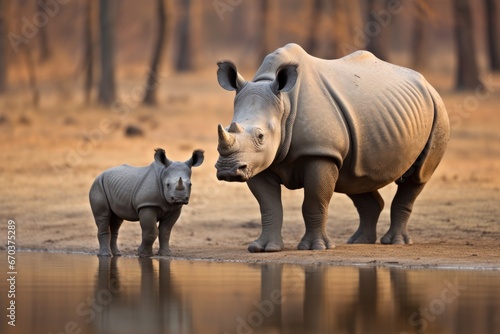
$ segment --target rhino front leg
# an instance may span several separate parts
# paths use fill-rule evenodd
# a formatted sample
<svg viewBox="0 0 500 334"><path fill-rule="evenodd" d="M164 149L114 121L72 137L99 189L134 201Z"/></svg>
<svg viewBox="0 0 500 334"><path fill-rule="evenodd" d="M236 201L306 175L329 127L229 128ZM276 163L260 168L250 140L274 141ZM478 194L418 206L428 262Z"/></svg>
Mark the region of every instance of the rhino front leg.
<svg viewBox="0 0 500 334"><path fill-rule="evenodd" d="M144 208L140 210L139 215L140 223L142 231L142 242L138 249L138 253L139 257L149 257L153 256L152 246L157 237L158 233L158 229L156 225L157 221L157 213L155 209L151 208Z"/></svg>
<svg viewBox="0 0 500 334"><path fill-rule="evenodd" d="M377 238L376 233L376 227L381 212L384 206L384 202L378 191L372 191L374 192L360 194L348 195L353 202L358 212L360 219L359 227L355 233L348 239L347 243L351 244L358 243L371 244L375 243Z"/></svg>
<svg viewBox="0 0 500 334"><path fill-rule="evenodd" d="M410 178L398 186L398 189L391 205L391 221L389 230L381 239L381 244L411 244L413 243L407 231L407 223L411 214L414 202L424 187L425 183L420 184L413 182Z"/></svg>
<svg viewBox="0 0 500 334"><path fill-rule="evenodd" d="M305 164L304 173L304 200L302 208L303 216L307 231L298 245L298 249L303 250L321 250L334 248L334 244L327 235L326 228L326 224L328 216L328 209L329 203L333 194L338 175L338 169L334 162L328 159L319 158Z"/></svg>
<svg viewBox="0 0 500 334"><path fill-rule="evenodd" d="M281 199L281 185L275 177L269 172L263 172L248 180L247 183L251 191L259 203L261 215L262 231L258 239L251 243L247 249L251 252L273 252L280 251L284 248L281 233L283 218L283 211Z"/></svg>
<svg viewBox="0 0 500 334"><path fill-rule="evenodd" d="M159 224L159 240L160 246L159 250L158 255L163 256L167 256L171 254L169 247L169 242L171 231L174 225L178 219L181 213L181 208L180 208L174 212L164 219L161 220Z"/></svg>

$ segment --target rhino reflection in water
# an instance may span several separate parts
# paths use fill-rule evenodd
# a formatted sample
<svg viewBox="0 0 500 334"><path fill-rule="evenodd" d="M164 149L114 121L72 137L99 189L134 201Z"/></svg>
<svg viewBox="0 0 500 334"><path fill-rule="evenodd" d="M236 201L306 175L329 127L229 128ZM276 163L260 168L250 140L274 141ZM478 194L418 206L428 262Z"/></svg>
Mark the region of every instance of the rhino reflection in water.
<svg viewBox="0 0 500 334"><path fill-rule="evenodd" d="M304 200L302 208L306 231L298 246L299 249L323 249L335 247L325 232L329 202L334 191L347 194L354 202L360 217L359 229L349 238L348 243L375 243L377 222L384 203L377 190L394 181L399 185L391 206L391 226L380 241L385 244L408 244L412 242L407 231L407 224L414 202L437 167L444 153L449 137L449 122L445 107L439 95L419 73L380 60L367 51L359 51L337 60L324 60L310 56L297 44L289 44L266 57L252 81L245 81L231 61L219 62L217 75L219 83L224 89L236 91L233 120L227 128L218 125L218 147L217 176L220 180L246 182L259 203L262 217L262 234L248 247L251 252L283 250L281 231L283 217L280 184L292 189L304 188Z"/></svg>

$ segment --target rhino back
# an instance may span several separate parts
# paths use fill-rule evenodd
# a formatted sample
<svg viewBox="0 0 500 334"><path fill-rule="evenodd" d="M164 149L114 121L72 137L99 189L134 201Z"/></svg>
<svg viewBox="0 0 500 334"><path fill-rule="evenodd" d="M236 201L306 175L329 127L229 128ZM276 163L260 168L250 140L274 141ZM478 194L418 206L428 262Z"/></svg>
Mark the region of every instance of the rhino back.
<svg viewBox="0 0 500 334"><path fill-rule="evenodd" d="M138 212L133 202L134 192L146 174L149 167L134 167L127 165L123 165L109 169L102 174L102 182L105 193L112 211L121 218L132 221L138 220Z"/></svg>
<svg viewBox="0 0 500 334"><path fill-rule="evenodd" d="M291 162L303 156L323 156L330 157L336 161L340 169L336 191L350 193L370 191L394 181L407 171L416 160L426 145L431 132L434 115L434 105L428 90L428 82L417 72L382 61L366 51L359 51L342 58L334 60L325 60L308 55L301 47L295 44L289 44L267 56L254 77L254 81L274 79L274 74L281 64L298 63L299 76L294 88L287 93L290 105L290 114L283 127L284 137L288 137L289 147L287 153L286 162Z"/></svg>
<svg viewBox="0 0 500 334"><path fill-rule="evenodd" d="M342 111L349 133L350 150L339 178L337 191L358 192L371 191L373 187L379 187L387 184L398 178L408 170L422 152L429 138L434 118L434 104L428 89L428 83L420 74L412 70L387 63L378 59L368 52L357 52L348 56L332 62L332 71L336 74L325 76L324 82L331 87L332 95Z"/></svg>

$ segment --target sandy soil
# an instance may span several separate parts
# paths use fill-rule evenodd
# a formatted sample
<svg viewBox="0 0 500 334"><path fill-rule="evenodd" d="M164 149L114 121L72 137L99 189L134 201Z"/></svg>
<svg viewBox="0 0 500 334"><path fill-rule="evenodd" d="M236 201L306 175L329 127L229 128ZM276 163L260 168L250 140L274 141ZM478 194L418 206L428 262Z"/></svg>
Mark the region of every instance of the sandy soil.
<svg viewBox="0 0 500 334"><path fill-rule="evenodd" d="M164 83L159 107L151 108L137 106L137 84L124 82L120 88L125 103L114 109L84 107L70 98L61 101L61 97L42 100L42 106L36 110L30 108L26 92L18 92L0 99L0 190L1 247L5 248L7 219L14 219L17 225L17 241L22 250L32 250L96 253L97 248L96 229L88 202L88 190L94 178L104 169L124 163L140 166L152 162L154 148L163 147L171 159L185 161L196 147L207 151L204 165L194 170L192 198L173 230L171 241L173 256L177 258L236 261L355 264L493 268L500 269L500 116L500 76L493 78L489 94L465 93L442 93L452 121L452 137L445 158L417 201L408 228L415 242L413 246L345 245L346 240L356 230L358 217L353 205L345 195L335 194L331 202L328 230L337 247L327 251L297 251L296 246L304 232L301 210L302 191L283 191L285 217L283 235L286 249L280 253L264 254L249 254L245 247L260 234L260 218L258 205L245 184L218 182L215 177L217 123L229 124L232 114L232 94L219 89L213 72L202 75L186 75L169 79ZM133 255L141 239L139 223L124 222L118 244L126 255ZM389 205L396 188L392 184L381 191L386 204L378 226L378 237L382 236L389 227ZM132 123L144 131L144 136L126 137L124 128Z"/></svg>

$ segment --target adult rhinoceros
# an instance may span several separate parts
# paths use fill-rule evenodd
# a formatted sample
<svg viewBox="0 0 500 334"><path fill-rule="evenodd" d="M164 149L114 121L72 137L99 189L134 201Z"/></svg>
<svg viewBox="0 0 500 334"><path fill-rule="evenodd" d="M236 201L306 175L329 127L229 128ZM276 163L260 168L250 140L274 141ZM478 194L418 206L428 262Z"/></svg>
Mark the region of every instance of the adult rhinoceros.
<svg viewBox="0 0 500 334"><path fill-rule="evenodd" d="M360 225L347 243L375 243L377 222L384 203L377 190L394 181L399 185L391 206L391 222L389 230L381 239L382 244L408 244L412 242L407 231L407 223L415 200L422 190L442 158L449 138L449 122L445 107L439 95L421 75L415 71L382 61L369 52L359 51L335 60L326 60L313 57L296 44L289 44L266 56L252 81L245 81L231 61L219 62L217 76L219 83L224 89L236 91L233 120L227 128L218 125L218 150L220 155L216 167L218 180L246 182L259 203L262 219L262 234L248 248L250 252L279 251L283 249L281 231L283 216L280 184L290 189L304 188L304 199L302 209L306 231L297 248L321 250L334 247L326 232L326 225L329 202L334 191L347 194L354 202L360 217Z"/></svg>

